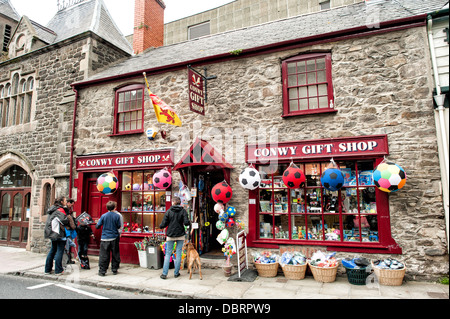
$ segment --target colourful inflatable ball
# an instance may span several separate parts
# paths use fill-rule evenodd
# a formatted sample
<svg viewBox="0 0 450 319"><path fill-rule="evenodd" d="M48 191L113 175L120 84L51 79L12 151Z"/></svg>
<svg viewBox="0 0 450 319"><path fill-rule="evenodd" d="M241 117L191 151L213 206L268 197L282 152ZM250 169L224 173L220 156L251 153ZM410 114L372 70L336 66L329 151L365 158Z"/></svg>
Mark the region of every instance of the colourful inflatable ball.
<svg viewBox="0 0 450 319"><path fill-rule="evenodd" d="M296 167L292 166L290 166L284 171L283 176L282 178L284 183L288 188L295 189L300 187L305 183L306 179L306 178L302 170Z"/></svg>
<svg viewBox="0 0 450 319"><path fill-rule="evenodd" d="M392 162L384 162L377 166L373 173L373 179L375 184L381 191L388 192L395 192L404 187L407 178L406 173L402 167Z"/></svg>
<svg viewBox="0 0 450 319"><path fill-rule="evenodd" d="M214 201L217 202L221 201L224 204L231 200L232 196L232 190L230 186L224 181L215 185L212 189L211 194Z"/></svg>
<svg viewBox="0 0 450 319"><path fill-rule="evenodd" d="M327 168L323 173L321 177L321 182L322 186L328 190L332 191L336 191L340 189L344 184L345 178L344 180L344 175L339 168Z"/></svg>
<svg viewBox="0 0 450 319"><path fill-rule="evenodd" d="M154 186L160 189L167 189L172 183L172 177L170 172L164 169L163 169L154 174L153 178L153 182Z"/></svg>
<svg viewBox="0 0 450 319"><path fill-rule="evenodd" d="M117 189L119 185L119 183L117 178L113 173L110 172L103 174L97 179L97 190L105 195L109 195L114 193Z"/></svg>

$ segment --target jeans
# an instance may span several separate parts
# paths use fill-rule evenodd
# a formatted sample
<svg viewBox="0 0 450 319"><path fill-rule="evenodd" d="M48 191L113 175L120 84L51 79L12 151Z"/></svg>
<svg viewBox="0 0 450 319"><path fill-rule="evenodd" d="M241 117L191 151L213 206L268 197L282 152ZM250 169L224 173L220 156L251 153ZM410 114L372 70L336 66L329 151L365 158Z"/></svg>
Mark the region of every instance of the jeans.
<svg viewBox="0 0 450 319"><path fill-rule="evenodd" d="M55 274L57 274L62 273L64 269L63 270L62 263L63 255L66 243L66 240L52 240L51 244L52 244L51 248L48 254L46 259L45 270L46 273L50 273L52 271L53 265L53 260L55 260Z"/></svg>
<svg viewBox="0 0 450 319"><path fill-rule="evenodd" d="M176 242L176 259L174 263L174 275L178 275L179 273L181 262L182 254L182 250L184 242L184 240L178 240L176 241L169 241L165 242L167 243L164 261L163 268L163 275L167 276L169 268L171 255L172 255L174 243Z"/></svg>
<svg viewBox="0 0 450 319"><path fill-rule="evenodd" d="M111 260L111 269L113 273L117 272L120 266L121 259L120 258L120 254L119 245L120 237L117 238L111 241L100 241L99 268L99 273L105 274L109 266Z"/></svg>
<svg viewBox="0 0 450 319"><path fill-rule="evenodd" d="M78 255L85 256L87 256L88 248L89 241L81 240L79 238L78 243Z"/></svg>

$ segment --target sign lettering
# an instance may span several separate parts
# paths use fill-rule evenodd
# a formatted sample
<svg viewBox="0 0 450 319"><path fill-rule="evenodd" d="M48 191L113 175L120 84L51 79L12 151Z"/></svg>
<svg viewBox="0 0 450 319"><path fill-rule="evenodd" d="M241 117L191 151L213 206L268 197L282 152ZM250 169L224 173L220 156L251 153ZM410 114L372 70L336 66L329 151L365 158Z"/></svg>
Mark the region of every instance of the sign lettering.
<svg viewBox="0 0 450 319"><path fill-rule="evenodd" d="M190 110L199 114L205 115L205 99L204 82L204 78L195 72L188 68L189 97L189 102Z"/></svg>

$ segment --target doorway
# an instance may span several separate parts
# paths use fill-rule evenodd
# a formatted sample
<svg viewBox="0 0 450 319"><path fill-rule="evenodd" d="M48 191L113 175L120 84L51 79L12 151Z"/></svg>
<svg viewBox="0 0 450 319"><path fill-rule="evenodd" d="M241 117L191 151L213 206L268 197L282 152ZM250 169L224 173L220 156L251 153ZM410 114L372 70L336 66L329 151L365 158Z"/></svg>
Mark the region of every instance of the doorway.
<svg viewBox="0 0 450 319"><path fill-rule="evenodd" d="M0 221L0 244L10 246L25 248L28 240L28 235L30 212L31 188L24 188L22 189L13 189L9 190L3 189L0 190L0 206L1 210Z"/></svg>

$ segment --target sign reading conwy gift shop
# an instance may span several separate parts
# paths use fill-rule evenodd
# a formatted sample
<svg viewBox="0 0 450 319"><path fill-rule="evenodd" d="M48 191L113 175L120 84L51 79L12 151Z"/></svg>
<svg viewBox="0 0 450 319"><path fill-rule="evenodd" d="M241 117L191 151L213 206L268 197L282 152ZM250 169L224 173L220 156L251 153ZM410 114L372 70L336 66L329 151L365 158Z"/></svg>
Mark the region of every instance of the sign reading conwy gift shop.
<svg viewBox="0 0 450 319"><path fill-rule="evenodd" d="M195 72L190 69L188 71L189 95L189 102L190 110L194 112L198 113L205 116L205 99L204 82L204 78Z"/></svg>
<svg viewBox="0 0 450 319"><path fill-rule="evenodd" d="M344 138L309 140L290 142L282 142L274 144L254 145L247 145L247 162L252 163L265 163L274 160L295 160L313 158L329 158L327 157L337 158L359 156L383 156L388 154L387 135L374 135L372 136L364 136Z"/></svg>

